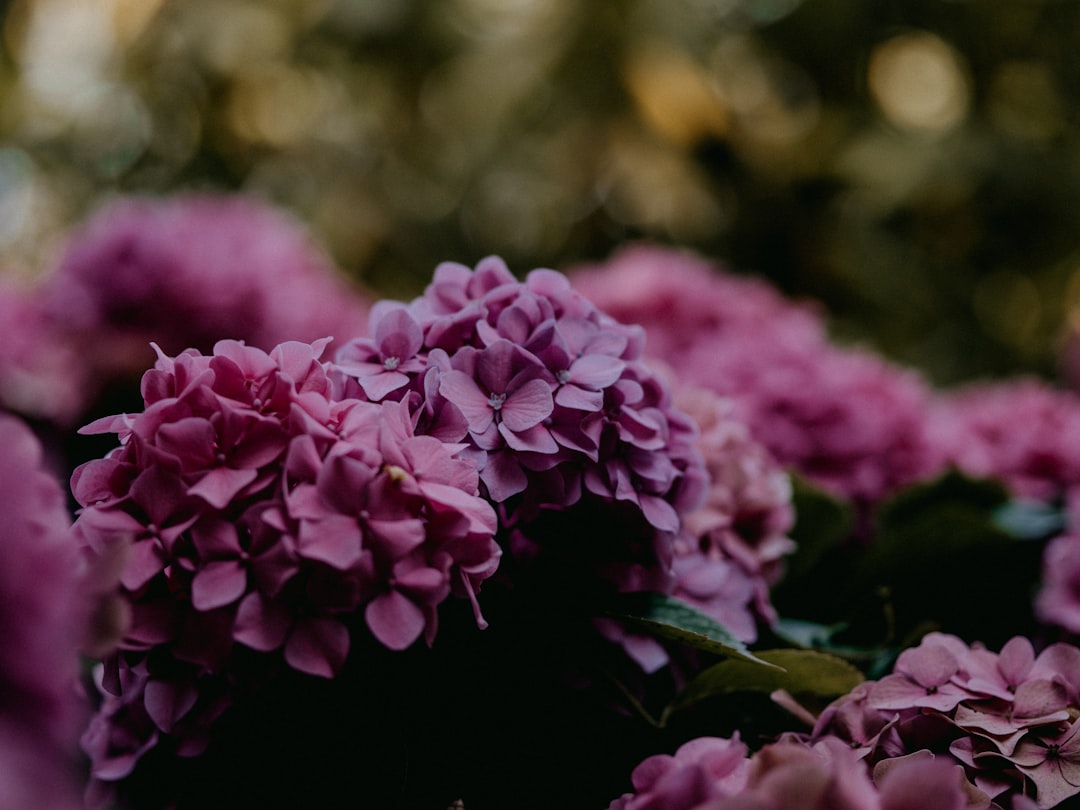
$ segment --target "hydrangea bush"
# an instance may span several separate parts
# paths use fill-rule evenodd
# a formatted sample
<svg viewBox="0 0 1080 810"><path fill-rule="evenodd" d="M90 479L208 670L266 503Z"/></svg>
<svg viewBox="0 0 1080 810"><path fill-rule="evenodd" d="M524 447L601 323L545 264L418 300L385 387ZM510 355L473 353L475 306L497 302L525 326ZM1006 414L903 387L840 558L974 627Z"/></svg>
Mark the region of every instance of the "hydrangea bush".
<svg viewBox="0 0 1080 810"><path fill-rule="evenodd" d="M3 414L4 542L10 564L0 582L4 619L0 743L0 807L70 806L80 778L89 808L330 807L342 801L380 807L603 807L619 810L1070 808L1080 802L1080 535L1076 437L1080 399L1029 378L937 392L916 372L830 338L822 311L686 252L633 245L598 267L513 273L500 258L440 265L420 297L365 305L288 221L251 200L192 196L116 202L75 235L42 286L0 295L10 334L0 355L0 403L34 423ZM157 358L119 412L91 420L80 439L110 448L82 458L63 424L101 407L97 385L120 385L142 351ZM70 471L71 511L50 468ZM81 362L76 341L95 341L95 362Z"/></svg>

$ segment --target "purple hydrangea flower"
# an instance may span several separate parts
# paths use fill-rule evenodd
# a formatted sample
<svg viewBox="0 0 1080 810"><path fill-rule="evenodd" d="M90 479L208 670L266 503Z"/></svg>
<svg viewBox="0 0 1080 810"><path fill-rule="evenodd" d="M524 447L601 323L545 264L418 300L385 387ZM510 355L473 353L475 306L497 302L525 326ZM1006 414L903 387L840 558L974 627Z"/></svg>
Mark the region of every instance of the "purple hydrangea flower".
<svg viewBox="0 0 1080 810"><path fill-rule="evenodd" d="M423 296L408 304L382 303L372 311L372 337L354 339L336 354L335 382L338 395L408 401L421 431L466 444L465 453L476 462L484 494L500 508L504 526L514 530L509 547L519 557L544 544L542 536L529 528L532 521L587 503L593 511L607 505L628 510L618 521L632 522L631 512L648 531L638 558L608 568L605 577L621 589L647 587L633 571L652 567L654 587L669 586L670 544L683 515L699 503L706 485L692 421L673 406L669 389L643 360L642 330L617 323L572 288L564 276L551 270L534 270L520 283L498 257L488 257L473 269L452 262L440 265Z"/></svg>
<svg viewBox="0 0 1080 810"><path fill-rule="evenodd" d="M329 678L341 671L350 650L350 633L361 625L386 648L402 650L422 636L431 644L438 629L438 606L452 593L470 599L482 626L476 592L499 564L495 510L479 496L476 466L458 456L465 447L415 433L407 403L333 398L330 378L319 358L328 341L284 343L268 353L236 341L220 341L209 356L190 350L172 358L162 352L142 383L145 411L95 421L84 432L116 432L122 444L105 458L83 464L72 476L72 490L82 506L74 527L91 556L108 557L120 546L128 558L120 577L120 591L130 605L131 621L117 651L107 658L102 684L107 696L83 742L94 766L94 793L108 801L108 783L126 779L146 752L166 742L182 757L201 752L214 721L229 706L231 690L243 687L237 656L261 653L269 672L275 659L300 672Z"/></svg>
<svg viewBox="0 0 1080 810"><path fill-rule="evenodd" d="M4 700L0 709L0 808L75 807L76 743L83 710L77 698L79 670L78 650L82 642L86 606L83 601L78 549L70 532L70 520L59 481L46 469L40 444L26 425L10 415L0 415L0 487L4 493L3 518L0 522L0 541L4 562L0 569L0 680Z"/></svg>
<svg viewBox="0 0 1080 810"><path fill-rule="evenodd" d="M733 401L735 414L779 461L836 493L870 506L903 485L941 470L941 458L927 434L926 416L930 398L929 386L914 372L893 366L871 352L837 347L828 341L821 318L812 309L790 302L763 282L735 277L692 255L663 248L638 246L618 253L604 266L583 269L573 277L575 286L617 317L643 324L649 336L649 354L669 365L680 381L705 386Z"/></svg>
<svg viewBox="0 0 1080 810"><path fill-rule="evenodd" d="M285 341L312 341L328 334L342 342L364 331L368 300L350 287L295 220L252 197L191 194L161 199L146 197L120 198L103 207L71 235L56 267L45 281L42 297L54 329L79 345L92 341L96 350L83 358L94 362L91 379L103 381L139 374L149 361L147 343L154 341L170 354L192 347L207 353L219 339L237 339L267 351Z"/></svg>
<svg viewBox="0 0 1080 810"><path fill-rule="evenodd" d="M825 709L808 739L814 742L836 737L852 748L856 755L877 769L922 750L934 751L937 757L962 767L970 783L1002 806L1023 804L1021 797L1032 800L1038 808L1049 808L1080 792L1080 753L1076 711L1080 694L1080 648L1055 643L1036 654L1029 640L1015 636L997 654L943 633L931 633L916 647L903 652L893 673L875 682L867 682Z"/></svg>

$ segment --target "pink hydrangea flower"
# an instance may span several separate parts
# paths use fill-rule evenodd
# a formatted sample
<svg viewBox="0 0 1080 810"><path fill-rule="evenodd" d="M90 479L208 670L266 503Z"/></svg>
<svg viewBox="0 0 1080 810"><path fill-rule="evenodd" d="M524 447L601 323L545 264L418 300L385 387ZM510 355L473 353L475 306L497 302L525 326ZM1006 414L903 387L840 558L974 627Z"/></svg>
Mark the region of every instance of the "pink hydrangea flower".
<svg viewBox="0 0 1080 810"><path fill-rule="evenodd" d="M608 810L838 810L962 810L991 807L989 798L967 782L960 768L925 751L916 756L901 758L871 772L843 742L827 737L810 746L791 741L768 745L748 758L745 746L736 739L705 738L688 741L673 756L659 755L645 760L633 771L632 780L635 791L611 802Z"/></svg>
<svg viewBox="0 0 1080 810"><path fill-rule="evenodd" d="M702 338L744 340L748 334L769 333L791 343L818 343L825 339L825 323L818 308L810 303L790 301L763 279L733 274L693 253L640 242L620 249L601 265L569 268L574 287L620 322L641 324L648 334L648 353L678 365L671 359L695 347Z"/></svg>
<svg viewBox="0 0 1080 810"><path fill-rule="evenodd" d="M78 651L82 638L86 607L82 601L78 549L70 533L70 520L60 482L46 469L40 444L27 426L11 415L0 415L0 487L4 493L0 540L4 563L0 568L0 682L3 698L0 714L0 809L11 810L32 807L75 808L76 739L84 710L77 698L79 670Z"/></svg>
<svg viewBox="0 0 1080 810"><path fill-rule="evenodd" d="M466 445L478 468L484 494L499 507L505 527L512 529L509 548L519 559L533 553L553 535L571 534L583 543L573 551L578 563L591 558L588 548L599 544L584 535L582 515L617 511L611 522L629 526L619 553L626 555L640 534L638 549L621 561L591 557L620 590L670 587L670 541L680 527L681 516L697 505L704 493L705 477L691 421L673 406L669 388L642 359L642 330L618 323L573 289L563 274L535 269L519 282L498 257L488 257L474 269L453 262L440 265L424 295L407 305L382 301L372 310L372 337L354 339L337 353L335 381L339 395L408 401L419 416L418 430ZM553 530L550 516L571 509L565 527ZM543 533L529 528L539 519L547 521Z"/></svg>
<svg viewBox="0 0 1080 810"><path fill-rule="evenodd" d="M938 396L932 414L934 442L941 447L947 461L970 475L996 478L1004 482L1016 496L1048 502L1064 497L1080 484L1080 396L1070 391L1059 390L1033 378L1020 378L1009 381L970 384Z"/></svg>
<svg viewBox="0 0 1080 810"><path fill-rule="evenodd" d="M625 795L610 804L608 810L691 810L714 800L735 795L745 788L750 768L746 746L735 736L730 739L715 737L702 737L685 742L673 755L660 754L647 758L633 770L631 778L635 793Z"/></svg>
<svg viewBox="0 0 1080 810"><path fill-rule="evenodd" d="M683 530L675 545L674 567L676 582L674 594L719 621L740 640L750 643L756 640L758 623L772 624L777 618L769 600L769 588L782 576L783 557L795 550L795 543L787 536L794 524L790 478L764 447L754 440L746 426L731 417L732 404L703 388L684 387L676 391L676 401L697 423L701 432L698 442L711 482L704 506L686 517Z"/></svg>
<svg viewBox="0 0 1080 810"><path fill-rule="evenodd" d="M474 464L459 457L464 446L417 434L407 403L333 398L330 378L319 358L328 341L284 343L268 353L236 341L220 341L210 356L189 350L173 358L163 353L141 382L145 411L98 420L84 431L118 433L121 445L107 456L78 467L71 486L81 508L74 528L91 555L108 556L121 546L128 555L119 583L132 617L117 651L107 658L102 686L109 695L84 741L99 783L125 779L148 750L167 741L181 757L200 752L209 739L208 731L238 685L237 658L253 651L301 672L329 678L341 671L359 626L390 650L405 649L422 636L432 644L438 628L438 606L452 593L472 600L479 624L483 624L475 593L499 563L495 511L478 494L479 479Z"/></svg>
<svg viewBox="0 0 1080 810"><path fill-rule="evenodd" d="M922 750L932 751L939 759L962 767L969 782L988 797L1005 807L1030 798L1038 808L1049 808L1080 792L1080 748L1075 707L1080 704L1080 648L1056 643L1036 654L1029 640L1015 636L998 653L966 644L955 636L932 632L916 647L904 651L892 673L875 682L867 682L829 706L818 719L809 741L840 738L858 757L878 769Z"/></svg>
<svg viewBox="0 0 1080 810"><path fill-rule="evenodd" d="M820 318L811 310L788 301L764 283L734 277L696 257L668 249L637 247L617 254L608 264L574 275L575 287L588 293L601 307L614 309L616 316L640 323L647 329L649 354L666 362L684 382L704 385L733 401L735 414L782 464L788 465L820 485L863 504L873 504L903 485L941 470L941 460L926 430L929 387L915 372L893 366L869 351L839 348L828 341Z"/></svg>
<svg viewBox="0 0 1080 810"><path fill-rule="evenodd" d="M237 339L265 350L288 340L313 341L329 334L341 343L364 330L369 301L349 286L295 220L252 197L190 194L161 199L146 197L119 198L97 211L84 225L73 232L41 294L54 328L77 343L92 342L93 379L109 380L142 372L150 359L147 346L152 340L172 354L192 346L207 353L219 339Z"/></svg>

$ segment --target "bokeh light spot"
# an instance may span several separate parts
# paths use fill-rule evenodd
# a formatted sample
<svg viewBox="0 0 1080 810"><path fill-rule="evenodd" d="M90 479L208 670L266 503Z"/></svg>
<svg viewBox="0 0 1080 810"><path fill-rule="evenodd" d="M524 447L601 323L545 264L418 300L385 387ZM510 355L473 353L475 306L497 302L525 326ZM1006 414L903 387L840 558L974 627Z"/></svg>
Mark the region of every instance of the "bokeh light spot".
<svg viewBox="0 0 1080 810"><path fill-rule="evenodd" d="M879 44L871 53L868 69L868 84L872 97L887 120L900 128L928 132L943 132L954 128L966 118L971 104L971 90L966 69L959 54L945 41L933 34L920 32L899 35Z"/></svg>

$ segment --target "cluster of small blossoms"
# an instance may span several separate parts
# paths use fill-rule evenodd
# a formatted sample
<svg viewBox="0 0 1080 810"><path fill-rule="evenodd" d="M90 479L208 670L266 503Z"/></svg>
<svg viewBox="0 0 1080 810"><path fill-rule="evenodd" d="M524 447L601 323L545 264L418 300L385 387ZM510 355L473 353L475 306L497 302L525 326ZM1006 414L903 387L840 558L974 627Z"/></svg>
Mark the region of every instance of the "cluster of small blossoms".
<svg viewBox="0 0 1080 810"><path fill-rule="evenodd" d="M504 527L513 527L512 551L532 548L560 531L530 532L530 522L583 503L593 515L602 503L626 508L649 530L640 559L609 569L607 577L624 590L667 588L671 538L680 528L680 516L699 505L707 480L695 443L696 431L691 420L673 406L669 389L642 360L643 330L618 323L572 289L564 275L548 270L534 270L520 283L498 257L488 257L474 269L453 262L440 265L424 295L409 304L380 302L371 310L371 338L354 339L336 354L338 392L344 396L363 396L375 401L404 400L421 415L418 429L449 441L463 441L478 468L484 494L499 506ZM588 555L587 546L574 549L579 560Z"/></svg>
<svg viewBox="0 0 1080 810"><path fill-rule="evenodd" d="M792 303L761 282L737 278L691 255L661 248L637 248L617 254L608 264L574 276L574 285L616 316L646 327L649 353L668 364L682 381L706 386L733 401L736 415L782 464L789 465L821 486L870 506L904 485L939 471L941 459L926 431L930 387L912 371L893 366L872 352L838 347L828 340L822 321L813 311Z"/></svg>
<svg viewBox="0 0 1080 810"><path fill-rule="evenodd" d="M774 743L749 756L737 735L731 739L704 736L685 743L672 755L656 755L645 760L632 772L633 791L610 803L608 810L850 810L963 810L992 807L987 796L968 784L961 769L926 752L912 757L903 757L871 772L848 746L830 737L810 746L794 742Z"/></svg>
<svg viewBox="0 0 1080 810"><path fill-rule="evenodd" d="M77 696L79 665L78 654L86 608L82 601L78 549L70 533L70 521L61 484L46 468L41 445L27 426L11 415L0 415L0 489L4 494L4 516L0 524L0 549L4 562L0 569L0 796L0 809L9 810L34 807L71 808L78 806L75 784L78 729L85 717Z"/></svg>
<svg viewBox="0 0 1080 810"><path fill-rule="evenodd" d="M756 641L758 622L774 623L777 617L769 599L769 589L783 574L783 558L796 548L788 534L795 523L790 477L745 427L731 416L732 404L705 389L687 387L676 390L676 402L697 422L700 432L699 444L711 482L704 506L685 517L683 529L675 543L674 570L677 583L673 594L716 619L738 638L747 643Z"/></svg>
<svg viewBox="0 0 1080 810"><path fill-rule="evenodd" d="M966 644L955 636L932 632L916 647L903 651L892 673L877 681L865 682L824 710L808 739L815 742L837 737L849 745L859 758L876 767L924 749L962 766L972 784L1003 807L1054 807L1080 790L1080 649L1061 643L1049 646L1036 656L1029 640L1015 636L998 653Z"/></svg>
<svg viewBox="0 0 1080 810"><path fill-rule="evenodd" d="M116 652L107 657L102 678L105 700L83 739L93 765L93 793L107 803L109 785L127 778L147 751L164 745L179 756L193 756L206 747L210 725L227 708L238 685L237 661L255 656L266 670L281 666L329 679L341 670L350 650L350 632L366 632L390 649L408 648L421 634L431 644L437 630L437 607L452 593L470 598L482 623L474 594L499 563L494 509L479 496L476 467L458 456L465 446L414 433L414 416L404 402L377 403L332 397L331 379L319 358L328 340L308 344L290 341L267 352L235 341L220 341L209 356L190 349L173 358L162 353L142 380L143 412L101 419L83 432L118 432L121 445L104 458L83 464L72 476L72 490L82 506L74 527L89 556L108 556L120 545L128 549L119 585L132 610L130 624Z"/></svg>

